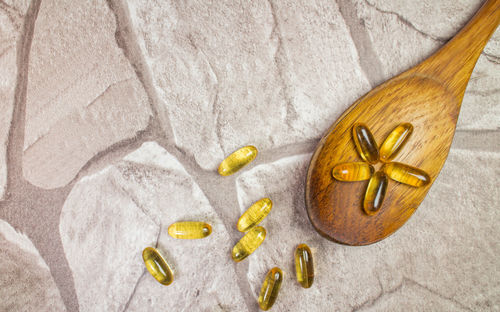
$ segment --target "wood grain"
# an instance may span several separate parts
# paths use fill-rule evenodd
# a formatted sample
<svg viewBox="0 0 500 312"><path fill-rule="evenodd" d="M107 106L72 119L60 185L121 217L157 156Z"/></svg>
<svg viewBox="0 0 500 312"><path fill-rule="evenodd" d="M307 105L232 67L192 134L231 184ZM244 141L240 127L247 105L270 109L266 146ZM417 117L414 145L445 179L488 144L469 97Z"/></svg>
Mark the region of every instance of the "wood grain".
<svg viewBox="0 0 500 312"><path fill-rule="evenodd" d="M381 240L394 232L402 226L419 206L438 175L447 157L454 134L464 92L478 57L500 21L500 0L490 0L485 3L474 17L458 34L436 53L420 64L375 88L357 101L331 126L318 145L309 166L306 184L306 207L310 221L318 232L325 237L339 243L351 245L367 245ZM414 126L413 133L404 147L394 160L425 170L431 178L431 183L423 187L417 188L398 183L390 179L384 202L380 211L371 217L363 213L362 202L368 181L356 182L340 182L332 179L331 170L337 163L362 161L355 148L351 133L352 127L355 122L365 123L372 132L378 144L382 143L389 133L399 124L409 122Z"/></svg>

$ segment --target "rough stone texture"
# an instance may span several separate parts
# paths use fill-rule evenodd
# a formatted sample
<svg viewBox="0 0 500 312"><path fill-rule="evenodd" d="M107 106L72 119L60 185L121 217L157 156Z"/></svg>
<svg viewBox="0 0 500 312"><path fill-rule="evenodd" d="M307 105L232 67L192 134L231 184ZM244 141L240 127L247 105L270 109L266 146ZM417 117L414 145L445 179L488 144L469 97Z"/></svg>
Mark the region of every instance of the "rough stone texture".
<svg viewBox="0 0 500 312"><path fill-rule="evenodd" d="M358 18L363 22L371 42L372 48L380 60L383 74L376 82L380 83L392 77L415 65L429 56L460 30L463 25L467 22L478 8L482 1L455 1L449 0L437 2L431 1L392 1L356 0L354 4ZM500 30L497 30L485 49L486 54L480 57L473 73L463 101L461 117L457 125L457 129L475 129L488 130L500 128L500 104L499 100L500 68Z"/></svg>
<svg viewBox="0 0 500 312"><path fill-rule="evenodd" d="M66 311L58 289L53 279L48 267L31 241L24 235L19 233L6 222L0 219L0 311Z"/></svg>
<svg viewBox="0 0 500 312"><path fill-rule="evenodd" d="M6 149L11 122L17 73L17 66L16 62L17 50L17 46L22 30L24 18L28 5L25 1L15 1L12 3L8 1L6 2L0 2L0 113L0 199L2 199L5 191L7 176L6 153Z"/></svg>
<svg viewBox="0 0 500 312"><path fill-rule="evenodd" d="M304 176L309 156L322 133L355 99L376 85L423 60L460 29L480 4L481 0L411 1L407 0L231 1L170 1L114 0L104 1L0 0L0 198L5 184L5 148L8 132L12 127L8 167L13 173L8 199L0 201L0 218L28 235L43 259L26 238L0 223L0 248L7 246L8 252L0 252L0 259L17 259L6 266L0 265L0 283L19 273L22 278L18 288L0 287L0 310L22 311L25 303L36 305L31 310L58 310L62 296L67 311L132 311L155 310L188 311L258 311L256 300L265 272L278 264L285 272L286 280L274 311L500 310L498 257L499 251L499 131L500 30L493 36L479 60L466 93L451 156L425 202L407 224L394 235L375 245L357 248L335 245L316 234L307 220L303 202ZM232 262L229 251L241 236L235 227L238 216L250 203L264 196L271 196L276 206L263 224L268 229L268 238L255 254L237 265ZM169 287L160 286L144 269L141 257L143 247L156 244L176 270L176 281ZM297 243L306 241L314 252L318 276L313 287L303 291L295 281L292 257ZM259 149L259 157L239 174L222 178L213 169L224 156L245 144L255 144ZM213 224L213 235L201 241L173 240L165 230L172 221L203 219ZM11 123L14 96L20 113ZM29 273L13 270L19 264L30 267ZM2 244L5 232L16 238ZM26 102L26 122L22 114Z"/></svg>
<svg viewBox="0 0 500 312"><path fill-rule="evenodd" d="M369 89L369 85L359 65L357 52L335 2L330 1L274 2L205 2L145 1L128 1L132 18L146 60L151 69L154 83L170 116L177 145L194 156L199 165L205 169L214 169L224 156L244 144L252 143L264 149L315 139L357 98Z"/></svg>
<svg viewBox="0 0 500 312"><path fill-rule="evenodd" d="M351 247L334 244L322 239L312 228L307 218L303 198L306 167L311 155L301 155L284 158L269 164L259 165L241 175L237 181L240 208L243 212L252 202L264 196L269 196L275 204L269 216L262 223L268 231L266 241L249 259L250 263L248 277L256 299L266 271L275 265L285 270L285 279L280 296L275 306L277 311L305 311L312 306L319 311L329 310L333 307L340 311L362 308L377 310L421 310L425 308L450 311L463 310L494 310L500 308L500 299L497 295L500 291L500 272L494 269L497 265L497 255L500 251L500 234L495 229L500 220L498 180L500 176L498 169L500 162L500 153L480 152L473 154L465 150L452 150L449 159L426 199L417 212L403 228L390 237L376 244L364 247ZM313 251L317 275L313 287L306 290L302 289L295 280L293 261L294 247L303 242L307 243Z"/></svg>
<svg viewBox="0 0 500 312"><path fill-rule="evenodd" d="M179 162L156 143L146 143L138 150L125 157L123 161L79 182L68 197L61 215L61 234L67 258L73 273L81 311L104 310L121 311L128 307L131 311L152 310L190 311L219 306L225 309L244 311L240 306L242 300L234 270L234 264L229 255L231 243L225 227L201 190ZM155 246L158 241L158 247L175 270L175 282L168 287L160 285L145 271L141 253L146 246ZM201 220L212 224L213 234L206 239L189 241L172 239L167 233L167 228L172 222L189 220Z"/></svg>
<svg viewBox="0 0 500 312"><path fill-rule="evenodd" d="M115 37L116 28L115 17L104 1L50 1L42 1L35 28L31 51L27 97L26 135L24 147L23 167L24 175L31 183L44 188L51 188L65 186L91 157L115 143L135 136L136 132L146 128L150 113L148 100L144 90L131 66L116 42Z"/></svg>

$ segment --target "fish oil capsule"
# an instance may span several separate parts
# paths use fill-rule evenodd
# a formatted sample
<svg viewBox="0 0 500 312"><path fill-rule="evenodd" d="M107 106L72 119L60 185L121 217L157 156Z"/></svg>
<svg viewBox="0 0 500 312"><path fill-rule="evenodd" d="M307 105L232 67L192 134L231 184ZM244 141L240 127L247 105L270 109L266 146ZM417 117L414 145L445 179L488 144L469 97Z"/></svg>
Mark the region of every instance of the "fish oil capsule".
<svg viewBox="0 0 500 312"><path fill-rule="evenodd" d="M378 147L374 138L372 134L366 125L362 123L356 123L353 127L353 137L355 144L357 150L362 159L371 164L377 163L379 159L379 154Z"/></svg>
<svg viewBox="0 0 500 312"><path fill-rule="evenodd" d="M424 171L420 169L404 164L396 162L392 162L384 165L383 170L387 175L387 176L396 181L405 184L416 187L424 186L431 182L430 176Z"/></svg>
<svg viewBox="0 0 500 312"><path fill-rule="evenodd" d="M258 298L258 302L261 309L265 311L269 310L272 307L276 300L283 280L283 272L277 267L270 270L267 274L264 281Z"/></svg>
<svg viewBox="0 0 500 312"><path fill-rule="evenodd" d="M374 171L374 167L364 162L353 162L351 163L342 163L335 166L332 171L332 175L336 180L343 181L357 181L368 180L372 175Z"/></svg>
<svg viewBox="0 0 500 312"><path fill-rule="evenodd" d="M379 151L380 153L380 160L383 162L390 162L398 153L408 140L409 137L413 131L413 126L409 123L403 123L398 126L390 133L382 144Z"/></svg>
<svg viewBox="0 0 500 312"><path fill-rule="evenodd" d="M174 238L181 239L199 239L204 238L210 235L212 231L212 229L210 225L204 222L189 221L187 222L178 222L173 224L169 226L168 231L169 235Z"/></svg>
<svg viewBox="0 0 500 312"><path fill-rule="evenodd" d="M268 198L263 198L251 205L242 215L239 219L237 225L237 229L241 232L245 232L251 229L251 228L259 223L268 215L272 208L273 202Z"/></svg>
<svg viewBox="0 0 500 312"><path fill-rule="evenodd" d="M174 277L173 272L168 264L159 252L158 250L152 247L148 247L143 250L143 259L146 267L150 274L160 283L164 285L170 285L173 281Z"/></svg>
<svg viewBox="0 0 500 312"><path fill-rule="evenodd" d="M385 195L388 183L388 179L385 173L381 171L377 171L371 178L368 184L365 195L363 204L363 208L366 214L372 215L378 212L382 205Z"/></svg>
<svg viewBox="0 0 500 312"><path fill-rule="evenodd" d="M312 255L310 248L305 244L301 244L296 247L295 253L295 261L296 275L298 283L304 288L310 288L313 282L314 278L314 271Z"/></svg>
<svg viewBox="0 0 500 312"><path fill-rule="evenodd" d="M266 236L266 230L260 226L256 226L246 233L234 247L232 251L232 257L235 262L239 262L241 261L251 254L261 245L264 240Z"/></svg>
<svg viewBox="0 0 500 312"><path fill-rule="evenodd" d="M223 176L227 176L232 175L255 159L258 152L256 147L252 146L246 146L241 148L234 152L222 161L218 169L218 173Z"/></svg>

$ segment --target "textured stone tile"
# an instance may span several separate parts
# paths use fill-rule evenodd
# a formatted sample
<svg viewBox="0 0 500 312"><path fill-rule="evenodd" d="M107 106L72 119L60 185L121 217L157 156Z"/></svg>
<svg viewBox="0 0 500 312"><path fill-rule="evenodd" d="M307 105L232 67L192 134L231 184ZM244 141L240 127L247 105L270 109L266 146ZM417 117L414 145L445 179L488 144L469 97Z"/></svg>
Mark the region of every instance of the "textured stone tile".
<svg viewBox="0 0 500 312"><path fill-rule="evenodd" d="M358 97L369 89L369 85L359 65L355 47L336 4L332 1L248 2L187 2L130 0L129 4L132 20L148 65L151 69L154 83L170 117L177 145L195 157L199 165L205 169L214 169L223 156L243 145L251 143L262 149L266 149L319 138L324 130Z"/></svg>
<svg viewBox="0 0 500 312"><path fill-rule="evenodd" d="M356 8L358 18L362 20L365 28L368 33L373 49L380 60L384 72L383 79L388 79L415 65L429 56L460 30L463 25L469 20L482 2L477 0L455 1L397 1L359 0L352 3ZM500 74L498 58L500 54L500 30L497 30L484 50L489 55L481 55L474 71L463 101L461 115L456 129L478 129L485 130L498 129L500 125L500 95L498 88Z"/></svg>
<svg viewBox="0 0 500 312"><path fill-rule="evenodd" d="M120 311L124 309L127 301L143 271L144 266L141 260L143 247L155 244L159 233L160 227L123 189L119 182L121 176L115 167L108 167L102 171L86 178L77 183L65 202L60 218L60 232L65 254L72 272L79 304L81 311Z"/></svg>
<svg viewBox="0 0 500 312"><path fill-rule="evenodd" d="M7 176L6 153L6 149L11 122L14 100L14 94L16 85L17 69L16 59L17 53L17 44L20 39L24 20L28 4L21 1L15 1L12 3L8 2L0 2L0 113L0 199L2 199L4 194Z"/></svg>
<svg viewBox="0 0 500 312"><path fill-rule="evenodd" d="M135 136L136 132L146 127L150 114L148 99L131 66L115 40L116 25L114 16L104 1L49 1L42 1L35 27L30 57L27 97L26 136L23 163L24 175L31 183L44 188L52 188L66 185L86 162L99 152L117 142Z"/></svg>
<svg viewBox="0 0 500 312"><path fill-rule="evenodd" d="M0 219L0 311L66 311L58 289L53 279L50 271L47 265L31 241L23 234L17 232L6 222Z"/></svg>
<svg viewBox="0 0 500 312"><path fill-rule="evenodd" d="M497 183L500 173L497 169L500 164L500 154L452 150L449 159L426 199L416 213L403 228L390 237L376 244L363 247L351 247L339 245L322 238L314 231L307 218L304 205L304 187L306 170L310 155L300 155L281 159L272 163L257 166L239 176L237 180L238 198L242 212L254 201L268 195L274 202L273 209L262 225L269 231L266 241L250 258L248 277L256 300L266 271L275 266L279 266L284 270L285 278L281 293L275 305L277 310L303 311L313 306L319 311L328 310L333 307L340 311L373 307L377 310L405 307L412 309L420 301L443 310L486 310L498 308L500 304L498 297L500 272L496 270L497 256L500 251L499 234L495 229L500 219L500 214L496 207L500 206L500 195ZM311 289L302 289L296 281L293 263L293 253L296 245L306 242L311 248L315 259L316 279ZM416 296L410 301L406 300L408 296Z"/></svg>
<svg viewBox="0 0 500 312"><path fill-rule="evenodd" d="M95 310L96 306L103 310L123 310L126 306L131 311L141 311L145 309L158 310L165 309L173 311L190 310L202 311L220 306L225 309L244 311L240 306L243 301L238 286L230 253L231 244L229 235L214 209L209 203L202 191L179 162L156 143L149 142L117 164L84 179L75 186L64 206L61 216L61 233L67 258L73 273L81 311ZM175 282L167 287L160 285L145 270L141 253L146 246L156 246L155 242L175 271ZM213 226L213 234L202 240L176 240L167 235L167 228L172 222L202 219Z"/></svg>

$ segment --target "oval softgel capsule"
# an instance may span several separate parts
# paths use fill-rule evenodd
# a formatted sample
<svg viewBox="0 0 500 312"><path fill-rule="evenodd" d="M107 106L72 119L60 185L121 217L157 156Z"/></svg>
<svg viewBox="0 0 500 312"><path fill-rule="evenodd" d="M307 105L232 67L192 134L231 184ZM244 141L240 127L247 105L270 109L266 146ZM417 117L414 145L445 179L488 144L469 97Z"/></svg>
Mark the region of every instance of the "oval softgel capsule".
<svg viewBox="0 0 500 312"><path fill-rule="evenodd" d="M143 250L143 259L146 267L149 273L160 283L167 286L173 282L174 278L173 272L168 264L158 250L152 247L148 247Z"/></svg>
<svg viewBox="0 0 500 312"><path fill-rule="evenodd" d="M262 198L250 206L242 215L239 219L237 223L237 229L241 232L246 232L258 224L268 215L272 208L273 204L270 198Z"/></svg>
<svg viewBox="0 0 500 312"><path fill-rule="evenodd" d="M259 306L262 310L267 311L272 307L276 300L278 296L281 286L283 279L283 274L282 270L277 267L273 267L267 274L263 283L258 299Z"/></svg>
<svg viewBox="0 0 500 312"><path fill-rule="evenodd" d="M212 227L208 224L204 222L190 221L184 222L177 222L169 226L168 231L169 235L174 238L181 239L199 239L204 238L210 235L212 231Z"/></svg>
<svg viewBox="0 0 500 312"><path fill-rule="evenodd" d="M251 254L261 245L264 240L266 236L266 231L263 227L259 226L255 226L243 236L240 240L234 247L232 251L232 257L235 262L240 262Z"/></svg>
<svg viewBox="0 0 500 312"><path fill-rule="evenodd" d="M234 152L222 161L218 169L218 173L222 176L227 176L231 175L235 173L242 168L247 165L255 159L258 153L257 148L253 146L249 145L241 148Z"/></svg>

